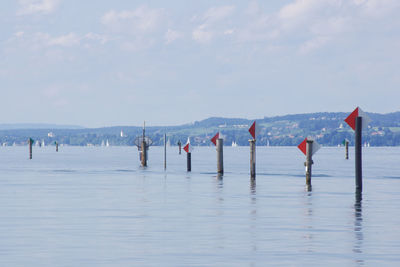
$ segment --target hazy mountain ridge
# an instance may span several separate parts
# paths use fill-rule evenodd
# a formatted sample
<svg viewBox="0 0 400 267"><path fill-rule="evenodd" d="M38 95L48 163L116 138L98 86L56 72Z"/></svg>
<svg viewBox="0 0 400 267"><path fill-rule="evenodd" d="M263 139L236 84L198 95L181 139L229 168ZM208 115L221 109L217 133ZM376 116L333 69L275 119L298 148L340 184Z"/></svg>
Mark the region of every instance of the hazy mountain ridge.
<svg viewBox="0 0 400 267"><path fill-rule="evenodd" d="M257 123L261 129L257 141L257 145L287 146L298 145L306 136L312 136L320 143L324 145L335 146L341 143L346 138L353 142L354 135L353 131L344 121L350 112L321 112L319 113L294 114L257 119ZM136 137L142 134L142 126L119 126L95 128L64 129L58 125L56 127L29 129L0 129L0 142L6 145L17 144L26 144L26 139L44 140L47 144L57 142L68 145L99 145L107 143L111 145L133 145ZM164 141L164 133L167 133L168 139L171 144L176 144L179 140L184 144L189 136L193 145L211 145L210 139L218 130L224 135L225 145L231 145L233 141L239 145L248 145L249 134L248 129L253 120L240 118L232 118L212 117L204 120L177 126L152 126L146 127L146 134L151 137L155 145L161 145ZM372 120L368 128L363 134L363 142L372 146L395 146L400 145L400 111L386 114L367 113Z"/></svg>

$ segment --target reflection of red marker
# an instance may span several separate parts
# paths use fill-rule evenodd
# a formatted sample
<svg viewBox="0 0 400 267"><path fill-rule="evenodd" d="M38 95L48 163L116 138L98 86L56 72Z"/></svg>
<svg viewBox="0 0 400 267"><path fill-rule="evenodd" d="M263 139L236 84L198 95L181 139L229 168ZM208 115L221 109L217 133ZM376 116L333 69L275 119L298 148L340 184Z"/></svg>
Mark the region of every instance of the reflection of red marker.
<svg viewBox="0 0 400 267"><path fill-rule="evenodd" d="M216 142L219 137L219 131L211 140L211 141L215 146L216 144Z"/></svg>

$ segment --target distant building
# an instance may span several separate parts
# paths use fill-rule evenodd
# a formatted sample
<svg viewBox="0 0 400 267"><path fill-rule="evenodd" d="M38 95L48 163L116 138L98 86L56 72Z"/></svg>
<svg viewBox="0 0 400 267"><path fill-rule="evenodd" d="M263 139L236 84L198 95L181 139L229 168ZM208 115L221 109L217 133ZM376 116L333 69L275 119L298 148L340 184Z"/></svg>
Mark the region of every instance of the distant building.
<svg viewBox="0 0 400 267"><path fill-rule="evenodd" d="M56 136L55 135L53 132L49 132L48 135L48 137L52 138Z"/></svg>

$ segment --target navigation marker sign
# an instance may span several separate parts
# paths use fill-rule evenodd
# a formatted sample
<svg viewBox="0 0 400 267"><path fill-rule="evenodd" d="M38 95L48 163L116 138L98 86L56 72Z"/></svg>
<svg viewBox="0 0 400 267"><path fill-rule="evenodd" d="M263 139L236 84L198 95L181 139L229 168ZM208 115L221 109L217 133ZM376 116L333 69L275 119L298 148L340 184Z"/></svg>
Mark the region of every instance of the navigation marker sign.
<svg viewBox="0 0 400 267"><path fill-rule="evenodd" d="M366 113L361 110L362 109L358 107L344 120L354 131L356 127L356 117L361 117L362 119L362 129L365 129L371 121L371 120L367 115Z"/></svg>
<svg viewBox="0 0 400 267"><path fill-rule="evenodd" d="M306 148L307 140L311 140L313 141L312 146L312 155L314 155L321 147L321 145L314 140L313 140L310 138L305 138L298 146L298 147L306 156L307 152Z"/></svg>
<svg viewBox="0 0 400 267"><path fill-rule="evenodd" d="M252 135L253 139L256 139L256 135L258 134L259 130L258 126L256 125L256 121L254 121L250 128L248 129L250 130L248 130L251 135Z"/></svg>
<svg viewBox="0 0 400 267"><path fill-rule="evenodd" d="M192 146L190 145L190 141L189 137L186 145L185 145L183 149L188 153L191 153L192 151Z"/></svg>
<svg viewBox="0 0 400 267"><path fill-rule="evenodd" d="M216 147L216 142L218 138L219 140L219 133L220 135L219 131L211 140L211 141Z"/></svg>

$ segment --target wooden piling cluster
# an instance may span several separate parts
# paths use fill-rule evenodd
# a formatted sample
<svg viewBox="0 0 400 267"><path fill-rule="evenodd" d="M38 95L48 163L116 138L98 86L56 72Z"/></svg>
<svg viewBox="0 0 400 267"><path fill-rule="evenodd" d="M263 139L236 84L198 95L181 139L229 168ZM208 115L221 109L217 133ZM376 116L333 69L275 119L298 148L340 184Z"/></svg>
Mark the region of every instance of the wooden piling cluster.
<svg viewBox="0 0 400 267"><path fill-rule="evenodd" d="M364 124L368 121L365 114L361 115L359 113L359 107L345 120L355 131L355 182L356 192L361 193L363 188L362 177L362 131ZM305 167L306 184L309 191L311 191L312 185L312 169L313 161L312 156L320 147L316 141L307 138L298 146L306 156ZM256 174L256 128L255 121L249 130L253 138L249 140L250 154L250 176L252 181L255 180ZM144 124L142 137L136 139L141 141L137 143L135 142L140 151L140 160L142 167L147 167L148 153L148 149L151 143L151 140L145 136L145 126ZM223 150L224 140L219 137L219 132L213 138L212 142L216 145L217 159L217 172L220 178L224 173ZM187 153L187 172L191 172L192 168L191 157L192 150L190 144L190 138L184 148ZM164 134L164 171L167 167L167 134ZM29 159L32 159L32 154L33 138L28 138L29 152ZM345 159L349 158L348 148L349 146L349 140L344 140L345 150ZM179 150L179 154L181 154L181 140L178 141ZM58 152L59 145L57 141L54 143L56 147L56 152ZM365 118L366 122L362 120Z"/></svg>

